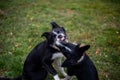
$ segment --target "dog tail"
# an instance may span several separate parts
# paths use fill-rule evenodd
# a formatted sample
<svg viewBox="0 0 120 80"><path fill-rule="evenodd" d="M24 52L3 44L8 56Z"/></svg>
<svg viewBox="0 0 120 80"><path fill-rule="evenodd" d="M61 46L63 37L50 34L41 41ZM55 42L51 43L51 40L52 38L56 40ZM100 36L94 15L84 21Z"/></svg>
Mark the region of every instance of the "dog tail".
<svg viewBox="0 0 120 80"><path fill-rule="evenodd" d="M13 78L1 77L0 75L0 80L22 80L22 76L18 76L17 78Z"/></svg>

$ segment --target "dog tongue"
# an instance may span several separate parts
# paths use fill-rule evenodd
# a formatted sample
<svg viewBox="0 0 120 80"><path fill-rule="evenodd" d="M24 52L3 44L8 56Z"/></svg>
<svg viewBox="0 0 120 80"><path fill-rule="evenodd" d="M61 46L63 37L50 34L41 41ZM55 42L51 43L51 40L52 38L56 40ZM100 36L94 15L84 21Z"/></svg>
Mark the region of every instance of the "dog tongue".
<svg viewBox="0 0 120 80"><path fill-rule="evenodd" d="M59 40L64 41L65 41L65 38L63 37Z"/></svg>

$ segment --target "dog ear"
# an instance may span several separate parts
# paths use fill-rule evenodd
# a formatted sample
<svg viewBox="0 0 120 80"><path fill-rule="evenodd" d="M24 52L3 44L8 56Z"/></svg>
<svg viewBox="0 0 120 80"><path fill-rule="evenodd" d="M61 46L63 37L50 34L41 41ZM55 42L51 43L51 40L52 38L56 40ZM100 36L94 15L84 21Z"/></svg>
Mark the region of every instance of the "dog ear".
<svg viewBox="0 0 120 80"><path fill-rule="evenodd" d="M43 37L43 36L47 39L49 39L51 37L51 33L49 32L45 32L40 36Z"/></svg>
<svg viewBox="0 0 120 80"><path fill-rule="evenodd" d="M81 44L76 44L75 50L76 49L80 50L79 49Z"/></svg>
<svg viewBox="0 0 120 80"><path fill-rule="evenodd" d="M90 48L90 45L86 45L84 46L81 47L80 45L79 48L80 53L84 53L86 51Z"/></svg>
<svg viewBox="0 0 120 80"><path fill-rule="evenodd" d="M66 31L64 27L60 27L65 31Z"/></svg>
<svg viewBox="0 0 120 80"><path fill-rule="evenodd" d="M52 29L60 27L56 22L51 22L52 28Z"/></svg>

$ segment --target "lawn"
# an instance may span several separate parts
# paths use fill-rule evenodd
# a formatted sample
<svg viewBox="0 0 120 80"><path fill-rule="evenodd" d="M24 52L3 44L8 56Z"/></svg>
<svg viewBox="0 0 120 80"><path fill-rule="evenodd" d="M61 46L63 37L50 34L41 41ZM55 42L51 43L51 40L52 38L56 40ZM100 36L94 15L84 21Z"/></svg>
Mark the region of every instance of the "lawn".
<svg viewBox="0 0 120 80"><path fill-rule="evenodd" d="M118 0L0 0L0 75L5 76L11 77L15 77L21 74L24 62L28 54L34 46L45 39L41 37L42 33L46 31L50 31L51 27L50 22L54 21L65 28L66 29L69 41L72 42L90 44L91 48L87 51L87 53L93 61L95 65L97 68L100 80L120 80L120 1ZM47 79L48 80L53 80L53 79L50 74Z"/></svg>

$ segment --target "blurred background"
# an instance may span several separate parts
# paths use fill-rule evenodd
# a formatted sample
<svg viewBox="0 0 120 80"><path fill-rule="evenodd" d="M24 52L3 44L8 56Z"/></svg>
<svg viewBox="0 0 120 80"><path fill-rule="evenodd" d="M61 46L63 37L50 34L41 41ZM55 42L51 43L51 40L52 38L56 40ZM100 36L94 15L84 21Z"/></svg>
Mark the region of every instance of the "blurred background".
<svg viewBox="0 0 120 80"><path fill-rule="evenodd" d="M51 27L50 22L54 21L65 28L66 29L69 41L72 42L90 44L91 48L87 51L88 54L95 64L97 68L100 80L120 80L120 0L0 0L0 76L15 77L16 77L22 73L23 64L26 58L26 57L31 50L33 48L40 42L44 40L44 38L41 38L41 34L46 31L50 31ZM49 76L48 74L47 80L53 80L53 79L50 74Z"/></svg>

